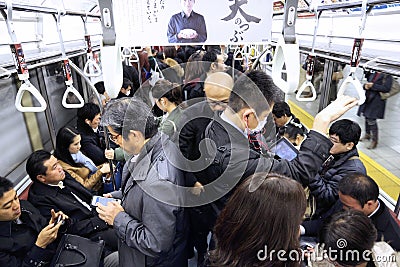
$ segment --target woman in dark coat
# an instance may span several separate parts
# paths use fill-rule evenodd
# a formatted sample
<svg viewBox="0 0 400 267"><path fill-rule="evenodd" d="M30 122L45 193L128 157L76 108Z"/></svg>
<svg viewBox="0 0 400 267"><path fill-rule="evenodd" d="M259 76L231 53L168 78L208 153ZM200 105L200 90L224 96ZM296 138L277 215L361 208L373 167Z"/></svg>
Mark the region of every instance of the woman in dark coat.
<svg viewBox="0 0 400 267"><path fill-rule="evenodd" d="M371 143L368 147L368 149L373 149L377 147L378 141L378 130L377 119L383 119L385 111L386 101L381 99L380 92L389 92L393 82L392 76L379 72L369 72L366 76L368 81L363 87L365 91L366 97L365 103L360 106L357 115L359 116L364 115L365 119L365 130L366 132L364 136L361 140L368 140L372 139Z"/></svg>

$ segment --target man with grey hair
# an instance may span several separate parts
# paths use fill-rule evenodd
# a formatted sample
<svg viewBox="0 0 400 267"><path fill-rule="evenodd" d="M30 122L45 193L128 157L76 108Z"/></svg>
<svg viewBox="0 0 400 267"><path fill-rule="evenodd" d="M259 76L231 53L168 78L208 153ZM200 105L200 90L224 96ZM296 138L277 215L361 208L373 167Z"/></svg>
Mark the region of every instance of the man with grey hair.
<svg viewBox="0 0 400 267"><path fill-rule="evenodd" d="M141 101L133 98L117 100L109 104L102 117L102 124L108 128L111 139L131 155L124 167L122 182L122 203L110 202L105 206L98 204L97 208L100 218L114 227L119 238L119 266L187 266L186 247L186 233L187 227L180 197L176 187L183 184L183 173L171 164L170 158L178 154L174 152L175 145L163 134L157 131L158 125L157 121L152 114L150 108Z"/></svg>

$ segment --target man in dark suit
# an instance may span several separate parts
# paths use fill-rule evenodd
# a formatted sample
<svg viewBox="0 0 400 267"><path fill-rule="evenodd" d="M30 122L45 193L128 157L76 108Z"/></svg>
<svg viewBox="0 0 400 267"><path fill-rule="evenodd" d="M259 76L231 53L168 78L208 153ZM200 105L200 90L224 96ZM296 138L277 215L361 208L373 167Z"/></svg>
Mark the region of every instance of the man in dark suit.
<svg viewBox="0 0 400 267"><path fill-rule="evenodd" d="M61 223L54 225L55 219L60 215L66 218L61 212L56 213L51 210L51 218L50 222L41 215L38 210L27 201L19 200L16 192L13 188L13 184L5 178L0 177L0 266L47 266L53 257L57 242L54 242L58 236Z"/></svg>
<svg viewBox="0 0 400 267"><path fill-rule="evenodd" d="M389 209L384 202L379 199L379 188L375 181L369 176L362 174L352 174L345 177L339 182L339 197L344 209L353 209L361 211L371 219L378 232L377 241L383 240L393 247L396 251L400 251L400 228L396 220L392 216Z"/></svg>
<svg viewBox="0 0 400 267"><path fill-rule="evenodd" d="M45 217L49 219L51 215L49 210L60 210L69 216L72 222L68 229L68 233L85 237L96 241L100 239L104 240L106 245L105 250L105 255L117 250L117 237L115 231L99 218L95 208L90 206L92 195L90 192L63 170L57 159L47 151L39 150L31 154L26 165L26 170L33 182L29 192L28 199L40 212Z"/></svg>

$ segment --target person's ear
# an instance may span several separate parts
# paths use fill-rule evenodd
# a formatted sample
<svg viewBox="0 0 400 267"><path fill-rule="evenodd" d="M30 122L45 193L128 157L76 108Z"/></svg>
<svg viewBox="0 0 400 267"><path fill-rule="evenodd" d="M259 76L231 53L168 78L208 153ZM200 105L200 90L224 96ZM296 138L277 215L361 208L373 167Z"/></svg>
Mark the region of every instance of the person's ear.
<svg viewBox="0 0 400 267"><path fill-rule="evenodd" d="M85 123L89 125L90 126L91 121L89 119L85 119Z"/></svg>
<svg viewBox="0 0 400 267"><path fill-rule="evenodd" d="M350 142L346 143L346 148L347 150L351 150L354 146L354 143L353 142Z"/></svg>
<svg viewBox="0 0 400 267"><path fill-rule="evenodd" d="M243 121L247 124L246 125L248 124L249 116L255 112L252 109L248 108L243 112L242 117Z"/></svg>
<svg viewBox="0 0 400 267"><path fill-rule="evenodd" d="M36 177L39 182L45 183L46 181L46 176L41 174L40 175L36 175L38 176Z"/></svg>

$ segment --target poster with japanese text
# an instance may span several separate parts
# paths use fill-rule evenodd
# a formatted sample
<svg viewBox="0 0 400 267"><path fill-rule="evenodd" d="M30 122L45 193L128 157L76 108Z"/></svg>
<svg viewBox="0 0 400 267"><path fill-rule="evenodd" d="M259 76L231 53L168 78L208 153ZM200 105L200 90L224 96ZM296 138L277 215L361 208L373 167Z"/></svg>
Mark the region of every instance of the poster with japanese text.
<svg viewBox="0 0 400 267"><path fill-rule="evenodd" d="M115 24L118 43L123 46L136 46L182 44L220 44L269 43L271 38L271 32L273 1L259 0L114 0L113 3Z"/></svg>

